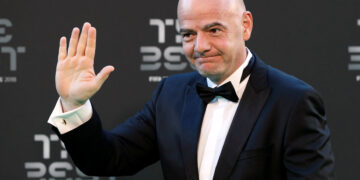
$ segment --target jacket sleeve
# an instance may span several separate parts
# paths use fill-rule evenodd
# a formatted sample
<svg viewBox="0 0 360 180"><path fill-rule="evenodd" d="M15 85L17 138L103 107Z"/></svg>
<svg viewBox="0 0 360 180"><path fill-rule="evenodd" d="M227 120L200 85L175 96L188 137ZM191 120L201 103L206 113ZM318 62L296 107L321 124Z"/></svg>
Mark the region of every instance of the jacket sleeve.
<svg viewBox="0 0 360 180"><path fill-rule="evenodd" d="M149 165L154 163L159 160L159 155L157 146L156 127L156 102L165 81L164 79L153 94L152 98L144 107L144 108L135 115L124 122L111 131L107 131L103 130L99 116L94 109L93 115L90 120L79 127L67 133L61 135L55 127L53 129L64 143L67 150L76 166L83 172L88 175L99 176L111 176L132 175Z"/></svg>
<svg viewBox="0 0 360 180"><path fill-rule="evenodd" d="M330 137L330 132L326 122L325 112L323 102L319 94L312 89L306 91L303 96L299 98L287 123L284 139L284 157L283 157L285 168L287 169L286 174L287 179L295 180L310 179L323 180L335 179L334 170L334 157L331 146Z"/></svg>

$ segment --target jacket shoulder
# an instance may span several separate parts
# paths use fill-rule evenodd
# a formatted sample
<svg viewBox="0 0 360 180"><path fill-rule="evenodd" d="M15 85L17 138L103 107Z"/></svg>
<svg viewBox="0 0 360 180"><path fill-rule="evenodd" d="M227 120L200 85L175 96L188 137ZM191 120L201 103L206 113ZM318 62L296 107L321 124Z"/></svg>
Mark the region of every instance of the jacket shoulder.
<svg viewBox="0 0 360 180"><path fill-rule="evenodd" d="M291 98L291 99L295 97L300 98L308 96L312 96L314 95L320 97L320 94L310 85L294 76L288 74L284 72L270 66L267 67L269 67L268 76L268 81L273 93L281 97L286 98Z"/></svg>

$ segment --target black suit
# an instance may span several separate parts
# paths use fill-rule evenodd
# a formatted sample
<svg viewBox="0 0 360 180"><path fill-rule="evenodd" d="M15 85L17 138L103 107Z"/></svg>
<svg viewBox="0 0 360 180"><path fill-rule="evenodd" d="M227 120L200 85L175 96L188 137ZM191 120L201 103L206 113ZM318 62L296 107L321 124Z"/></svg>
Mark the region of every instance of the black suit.
<svg viewBox="0 0 360 180"><path fill-rule="evenodd" d="M326 124L323 102L316 91L312 87L297 79L273 68L265 64L254 54L255 60L251 75L225 141L214 175L214 180L239 179L245 180L256 179L334 179L334 159L329 136L329 130ZM140 112L110 132L102 130L100 121L96 112L88 122L74 130L60 136L76 165L84 172L91 175L127 175L132 174L153 163L160 160L165 179L175 180L190 179L198 179L197 156L197 148L205 106L197 94L195 88L197 82L206 85L206 79L195 72L172 76L162 81L150 100Z"/></svg>

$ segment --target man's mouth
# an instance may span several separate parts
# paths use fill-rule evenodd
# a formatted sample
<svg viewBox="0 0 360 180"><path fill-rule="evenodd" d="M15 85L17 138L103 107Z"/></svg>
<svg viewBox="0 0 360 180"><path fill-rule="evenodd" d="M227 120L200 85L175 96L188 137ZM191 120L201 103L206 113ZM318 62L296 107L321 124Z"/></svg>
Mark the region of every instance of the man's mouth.
<svg viewBox="0 0 360 180"><path fill-rule="evenodd" d="M196 58L196 61L201 64L204 63L209 63L214 62L214 61L217 56L204 56Z"/></svg>

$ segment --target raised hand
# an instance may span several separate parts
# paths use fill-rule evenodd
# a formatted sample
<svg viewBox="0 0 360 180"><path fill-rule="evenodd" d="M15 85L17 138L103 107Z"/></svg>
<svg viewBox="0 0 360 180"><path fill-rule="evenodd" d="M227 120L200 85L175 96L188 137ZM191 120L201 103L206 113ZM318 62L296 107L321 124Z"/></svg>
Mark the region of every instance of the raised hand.
<svg viewBox="0 0 360 180"><path fill-rule="evenodd" d="M114 66L106 66L96 75L94 71L94 60L96 45L96 29L89 24L91 23L84 23L79 40L80 29L76 28L73 29L68 49L67 46L66 37L61 37L58 58L55 82L56 80L56 89L61 98L62 105L65 112L76 108L82 105L98 91L111 72L114 70Z"/></svg>

